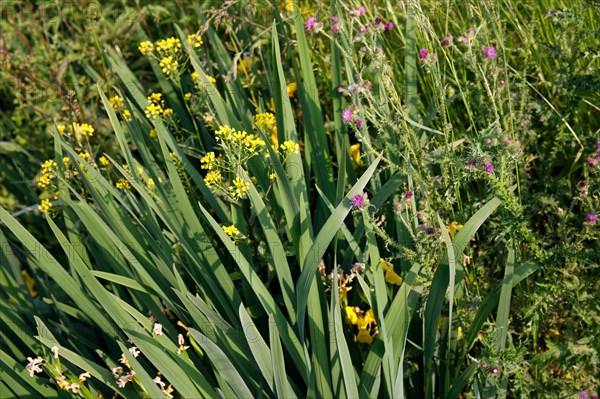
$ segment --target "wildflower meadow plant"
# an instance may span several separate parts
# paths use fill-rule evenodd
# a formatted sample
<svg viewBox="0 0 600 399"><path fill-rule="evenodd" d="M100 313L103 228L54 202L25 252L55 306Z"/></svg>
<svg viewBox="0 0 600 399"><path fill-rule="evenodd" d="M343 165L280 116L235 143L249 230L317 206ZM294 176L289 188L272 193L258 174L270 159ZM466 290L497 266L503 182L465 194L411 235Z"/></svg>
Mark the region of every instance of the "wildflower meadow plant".
<svg viewBox="0 0 600 399"><path fill-rule="evenodd" d="M200 7L166 2L130 31L131 41L111 46L112 31L102 19L80 31L87 40L76 43L94 55L100 46L103 53L90 63L58 65L76 91L63 111L51 115L49 147L22 188L7 180L7 190L32 190L15 198L33 198L18 209L0 208L0 294L2 301L0 365L4 378L0 387L10 397L150 397L154 398L251 397L595 397L598 383L599 314L594 293L598 291L600 182L600 145L595 130L598 106L593 85L595 35L573 33L576 23L593 30L596 12L582 5L569 7L551 2L521 7L491 7L484 3L448 9L432 2L409 2L391 8L382 3L293 1L269 3L238 2ZM64 32L79 29L77 24L62 25L60 18L41 26L44 37L57 36L62 50L74 55ZM0 140L0 154L17 153L7 167L19 181L17 157L32 155ZM8 19L10 48L35 35ZM83 72L100 81L91 95L76 83ZM7 127L21 123L17 113Z"/></svg>

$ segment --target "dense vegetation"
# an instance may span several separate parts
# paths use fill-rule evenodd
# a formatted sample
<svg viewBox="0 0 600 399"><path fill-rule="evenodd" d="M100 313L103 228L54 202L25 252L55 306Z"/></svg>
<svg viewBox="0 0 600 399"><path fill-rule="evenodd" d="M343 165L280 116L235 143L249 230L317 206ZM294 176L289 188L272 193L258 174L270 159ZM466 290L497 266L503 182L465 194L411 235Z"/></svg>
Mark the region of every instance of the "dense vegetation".
<svg viewBox="0 0 600 399"><path fill-rule="evenodd" d="M516 1L478 2L428 1L287 1L165 2L155 6L142 1L113 0L105 2L9 2L1 7L0 76L0 397L217 397L598 398L600 352L600 230L597 218L600 208L600 9L594 1Z"/></svg>

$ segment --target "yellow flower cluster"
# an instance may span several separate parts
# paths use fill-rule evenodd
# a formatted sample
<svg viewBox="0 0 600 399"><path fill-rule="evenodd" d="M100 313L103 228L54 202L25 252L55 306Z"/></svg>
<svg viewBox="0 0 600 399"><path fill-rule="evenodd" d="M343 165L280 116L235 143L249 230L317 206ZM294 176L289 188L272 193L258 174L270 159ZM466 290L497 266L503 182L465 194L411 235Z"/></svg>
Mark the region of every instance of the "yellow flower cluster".
<svg viewBox="0 0 600 399"><path fill-rule="evenodd" d="M380 260L383 269L385 273L385 281L391 284L394 284L399 286L401 285L403 280L402 279L397 273L395 273L393 265L391 263L387 262L382 258Z"/></svg>
<svg viewBox="0 0 600 399"><path fill-rule="evenodd" d="M169 116L173 114L173 110L170 108L164 108L164 100L162 100L162 93L153 93L147 97L149 104L145 109L145 114L147 118L152 119L162 116ZM152 138L152 132L151 135Z"/></svg>
<svg viewBox="0 0 600 399"><path fill-rule="evenodd" d="M48 187L51 183L54 177L53 172L57 170L57 163L53 160L50 159L45 161L42 165L39 179L36 185L40 188L44 188Z"/></svg>
<svg viewBox="0 0 600 399"><path fill-rule="evenodd" d="M246 182L238 177L236 177L233 182L233 185L229 187L230 194L236 199L241 199L245 197L247 192L248 191L250 187L249 183Z"/></svg>
<svg viewBox="0 0 600 399"><path fill-rule="evenodd" d="M198 34L190 34L189 36L188 34L187 40L188 44L192 46L193 48L197 48L201 46L203 43L203 41L200 35Z"/></svg>
<svg viewBox="0 0 600 399"><path fill-rule="evenodd" d="M253 58L247 58L239 59L238 62L238 67L237 65L238 70L245 74L249 72L251 66L256 62L260 60L257 56Z"/></svg>
<svg viewBox="0 0 600 399"><path fill-rule="evenodd" d="M124 190L132 188L128 180L124 178L120 178L116 183L116 188L120 189L118 190Z"/></svg>
<svg viewBox="0 0 600 399"><path fill-rule="evenodd" d="M222 226L223 231L231 238L233 238L237 237L240 233L238 229L233 225L229 226Z"/></svg>
<svg viewBox="0 0 600 399"><path fill-rule="evenodd" d="M268 111L264 113L260 113L254 116L254 124L256 128L264 130L270 133L270 140L273 147L275 149L279 148L278 140L276 120L274 115Z"/></svg>
<svg viewBox="0 0 600 399"><path fill-rule="evenodd" d="M168 56L164 58L160 61L159 65L162 71L166 76L170 76L172 72L173 73L177 72L178 64L177 60L172 56Z"/></svg>
<svg viewBox="0 0 600 399"><path fill-rule="evenodd" d="M124 108L124 100L122 97L118 96L114 96L109 99L109 102L111 106L115 111L116 112L120 112L123 118L127 121L131 121L131 114L129 110L125 109Z"/></svg>
<svg viewBox="0 0 600 399"><path fill-rule="evenodd" d="M198 72L195 71L191 73L191 78L197 88L199 88L202 86L202 82L198 73ZM208 81L213 84L216 83L216 79L213 77L209 75L206 76Z"/></svg>
<svg viewBox="0 0 600 399"><path fill-rule="evenodd" d="M140 52L144 55L151 53L154 49L154 46L152 42L148 41L144 41L140 43L138 48Z"/></svg>
<svg viewBox="0 0 600 399"><path fill-rule="evenodd" d="M299 153L300 149L299 148L299 144L295 143L294 142L290 140L286 140L280 147L283 151L286 157L292 154Z"/></svg>
<svg viewBox="0 0 600 399"><path fill-rule="evenodd" d="M214 152L207 152L205 156L201 158L201 167L202 169L213 170L215 167L215 163L216 159L215 154Z"/></svg>
<svg viewBox="0 0 600 399"><path fill-rule="evenodd" d="M214 170L210 172L205 176L204 181L208 188L209 187L220 187L221 183L221 174L219 170Z"/></svg>
<svg viewBox="0 0 600 399"><path fill-rule="evenodd" d="M222 125L216 132L217 139L230 150L232 150L239 159L246 160L253 156L258 154L259 149L265 146L265 142L253 134L249 134L244 131L238 131L226 125Z"/></svg>
<svg viewBox="0 0 600 399"><path fill-rule="evenodd" d="M158 54L162 57L167 54L178 54L181 49L181 41L177 38L172 37L162 40L160 40L155 43Z"/></svg>
<svg viewBox="0 0 600 399"><path fill-rule="evenodd" d="M48 198L41 200L40 206L39 204L38 206L38 210L43 213L49 213L50 209L51 211L52 205L51 200Z"/></svg>
<svg viewBox="0 0 600 399"><path fill-rule="evenodd" d="M78 124L80 123L73 122L69 127L69 133L74 134L77 138L81 138L83 136L93 136L94 128L90 125L86 123ZM64 134L67 128L63 125L58 125L57 127L60 133Z"/></svg>
<svg viewBox="0 0 600 399"><path fill-rule="evenodd" d="M376 321L372 309L369 309L366 313L359 308L347 306L346 309L347 318L351 325L357 326L359 331L356 337L358 342L370 344L373 342L373 338L377 331Z"/></svg>
<svg viewBox="0 0 600 399"><path fill-rule="evenodd" d="M103 166L108 166L110 162L109 161L105 156L101 156L99 159L100 164Z"/></svg>

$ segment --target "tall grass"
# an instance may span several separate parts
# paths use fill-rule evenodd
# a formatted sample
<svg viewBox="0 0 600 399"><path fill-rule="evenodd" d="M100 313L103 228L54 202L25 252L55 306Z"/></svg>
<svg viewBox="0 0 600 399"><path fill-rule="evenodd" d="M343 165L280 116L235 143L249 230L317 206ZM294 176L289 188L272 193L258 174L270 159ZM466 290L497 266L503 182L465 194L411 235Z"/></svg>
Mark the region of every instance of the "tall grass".
<svg viewBox="0 0 600 399"><path fill-rule="evenodd" d="M557 345L576 345L585 354L569 355L565 365L593 360L567 382L553 386L553 393L569 396L586 388L577 384L597 373L597 349L592 336L560 339L540 327L543 297L559 285L550 275L565 261L581 280L597 276L599 232L589 216L599 209L598 168L586 159L595 149L594 113L586 108L569 117L561 108L580 98L597 107L594 91L567 91L566 100L552 93L558 86L533 81L532 75L583 77L598 63L581 54L556 61L564 70L556 73L545 59L540 37L558 46L573 37L553 31L555 24L569 24L569 9L545 11L554 4L486 4L446 5L430 2L379 3L361 10L361 4L337 2L311 4L295 1L288 4L260 4L261 13L252 15L252 3L238 2L215 13L194 7L194 28L175 24L170 42L163 34L150 39L151 30L136 32L153 47L134 68L118 48L107 48L100 65L114 75L115 85L97 84L98 105L106 114L107 131L83 135L79 121L61 116L51 128L55 166L45 166L40 176L50 179L43 196L54 200L44 211L41 227L29 228L16 214L0 207L0 275L3 339L0 355L2 392L9 397L62 397L66 394L94 398L117 394L126 397L470 397L545 396L535 379L544 380ZM589 327L599 324L588 293L598 283L570 282L581 291L580 316L570 316ZM589 29L594 27L594 11L572 7ZM556 192L585 178L567 199ZM231 29L237 19L254 18L254 24ZM558 130L556 141L535 142L548 136L550 127ZM113 146L102 147L98 137L115 141ZM540 163L545 148L554 155Z"/></svg>

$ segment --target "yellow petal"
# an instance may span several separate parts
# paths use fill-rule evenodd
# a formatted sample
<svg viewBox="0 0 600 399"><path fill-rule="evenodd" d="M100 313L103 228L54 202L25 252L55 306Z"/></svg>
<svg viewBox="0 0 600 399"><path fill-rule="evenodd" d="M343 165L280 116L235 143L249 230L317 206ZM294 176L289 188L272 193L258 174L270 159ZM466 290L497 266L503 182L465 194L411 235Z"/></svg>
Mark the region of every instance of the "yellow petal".
<svg viewBox="0 0 600 399"><path fill-rule="evenodd" d="M369 344L372 344L373 340L372 336L370 334L366 329L361 329L357 335L356 337L358 342Z"/></svg>
<svg viewBox="0 0 600 399"><path fill-rule="evenodd" d="M38 294L36 290L35 291L35 286L36 282L35 281L29 274L27 270L23 270L22 273L24 277L25 283L27 287L32 298L35 298Z"/></svg>

